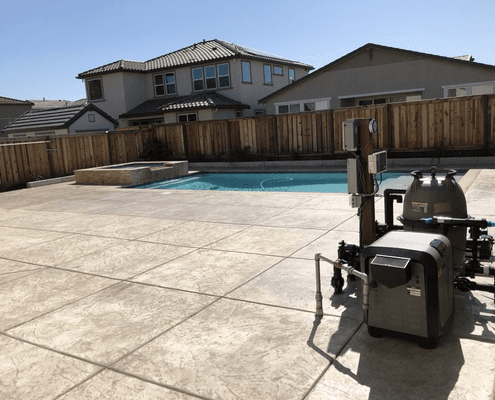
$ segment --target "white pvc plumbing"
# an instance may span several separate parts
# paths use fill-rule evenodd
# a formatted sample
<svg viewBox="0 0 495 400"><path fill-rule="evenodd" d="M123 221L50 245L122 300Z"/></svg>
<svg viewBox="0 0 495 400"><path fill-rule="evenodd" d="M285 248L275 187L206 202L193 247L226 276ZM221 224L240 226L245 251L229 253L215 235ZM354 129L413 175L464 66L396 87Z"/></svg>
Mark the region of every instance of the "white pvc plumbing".
<svg viewBox="0 0 495 400"><path fill-rule="evenodd" d="M320 260L326 261L332 265L337 268L342 269L348 273L348 274L353 275L359 278L363 281L363 299L362 306L365 311L369 308L369 278L367 274L358 271L354 268L344 264L343 260L338 260L334 261L327 258L321 255L321 253L317 253L315 256L316 282L316 315L323 316L323 310L321 288L320 265Z"/></svg>

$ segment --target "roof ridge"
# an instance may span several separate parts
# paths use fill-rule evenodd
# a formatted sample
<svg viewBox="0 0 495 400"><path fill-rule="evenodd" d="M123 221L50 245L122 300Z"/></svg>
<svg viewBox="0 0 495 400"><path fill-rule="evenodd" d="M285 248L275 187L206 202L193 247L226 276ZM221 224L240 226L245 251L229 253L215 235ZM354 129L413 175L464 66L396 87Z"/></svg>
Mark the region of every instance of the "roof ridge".
<svg viewBox="0 0 495 400"><path fill-rule="evenodd" d="M205 40L195 43L192 44L188 46L186 46L180 49L175 50L171 52L167 53L161 55L145 61L145 63L149 63L150 62L161 58L167 56L172 55L176 53L184 51L190 48L192 48L194 49L196 45L209 43L217 40L215 39L211 39L209 40Z"/></svg>

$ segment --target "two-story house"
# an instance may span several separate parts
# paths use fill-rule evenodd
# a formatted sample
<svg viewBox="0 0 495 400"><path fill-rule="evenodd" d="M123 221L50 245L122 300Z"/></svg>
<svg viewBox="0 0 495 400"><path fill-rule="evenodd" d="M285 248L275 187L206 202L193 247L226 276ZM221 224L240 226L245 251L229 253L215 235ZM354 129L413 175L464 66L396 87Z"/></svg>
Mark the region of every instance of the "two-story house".
<svg viewBox="0 0 495 400"><path fill-rule="evenodd" d="M81 73L76 77L85 81L88 101L97 105L101 109L120 122L120 126L136 126L157 123L170 123L265 115L265 105L259 105L258 100L307 75L313 67L297 61L293 61L223 41L215 39L197 43L187 47L144 62L121 60Z"/></svg>

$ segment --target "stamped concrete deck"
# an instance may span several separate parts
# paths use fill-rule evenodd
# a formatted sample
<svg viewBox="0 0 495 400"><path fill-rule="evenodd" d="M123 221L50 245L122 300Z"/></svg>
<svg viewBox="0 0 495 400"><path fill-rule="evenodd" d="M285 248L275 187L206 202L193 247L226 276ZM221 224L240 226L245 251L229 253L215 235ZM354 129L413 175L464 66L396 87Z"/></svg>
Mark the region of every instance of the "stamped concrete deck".
<svg viewBox="0 0 495 400"><path fill-rule="evenodd" d="M0 399L11 399L269 399L494 399L495 369L495 309L492 294L456 292L456 315L453 329L435 350L423 350L413 343L393 338L370 338L363 323L355 285L349 284L342 295L332 296L330 284L331 268L323 270L325 317L319 322L314 320L314 252L335 258L339 240L357 243L357 218L345 195L333 194L173 191L128 189L63 183L0 194ZM469 214L494 219L495 170L482 170L467 192ZM381 204L377 204L378 216L383 217Z"/></svg>

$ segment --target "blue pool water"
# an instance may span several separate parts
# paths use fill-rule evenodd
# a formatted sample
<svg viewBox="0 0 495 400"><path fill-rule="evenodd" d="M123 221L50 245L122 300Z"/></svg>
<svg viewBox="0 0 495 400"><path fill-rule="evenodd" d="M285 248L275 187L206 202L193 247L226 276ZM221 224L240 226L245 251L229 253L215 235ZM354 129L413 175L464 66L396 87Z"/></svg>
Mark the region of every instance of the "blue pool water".
<svg viewBox="0 0 495 400"><path fill-rule="evenodd" d="M299 173L204 173L191 176L144 185L139 186L139 188L199 190L236 191L263 191L286 192L305 192L328 193L347 193L347 174L343 172L319 173L309 173L301 172ZM408 173L392 172L382 174L382 184L403 176L409 177L408 181L413 180ZM381 181L379 175L377 180Z"/></svg>

